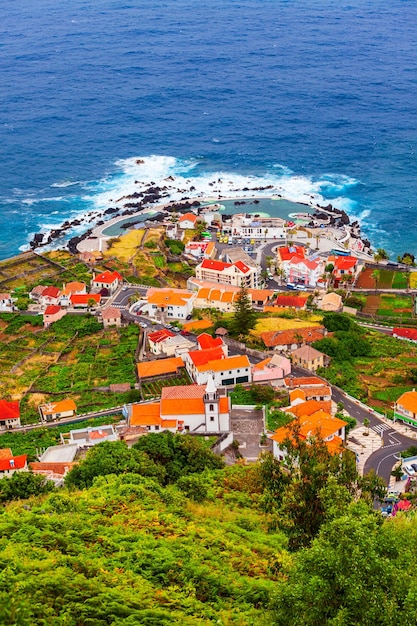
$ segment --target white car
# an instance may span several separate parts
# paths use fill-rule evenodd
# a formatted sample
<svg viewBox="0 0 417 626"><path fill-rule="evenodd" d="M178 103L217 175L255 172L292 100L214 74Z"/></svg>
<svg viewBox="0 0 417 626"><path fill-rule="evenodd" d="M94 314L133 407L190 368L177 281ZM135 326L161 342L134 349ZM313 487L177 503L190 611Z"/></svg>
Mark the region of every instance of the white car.
<svg viewBox="0 0 417 626"><path fill-rule="evenodd" d="M295 290L304 291L306 290L304 289L306 289L304 285L296 285L295 288Z"/></svg>
<svg viewBox="0 0 417 626"><path fill-rule="evenodd" d="M147 324L143 322L139 322L140 327L144 329L147 328Z"/></svg>

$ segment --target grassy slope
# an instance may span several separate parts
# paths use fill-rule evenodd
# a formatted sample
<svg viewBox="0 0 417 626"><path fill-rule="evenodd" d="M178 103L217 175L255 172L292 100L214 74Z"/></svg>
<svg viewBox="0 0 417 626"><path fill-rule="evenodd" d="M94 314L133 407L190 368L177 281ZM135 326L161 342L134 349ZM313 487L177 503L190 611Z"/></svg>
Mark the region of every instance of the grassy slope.
<svg viewBox="0 0 417 626"><path fill-rule="evenodd" d="M0 519L0 554L4 568L1 576L3 613L0 617L2 623L80 625L118 624L239 625L265 625L272 622L267 607L277 579L278 563L289 558L284 548L285 540L282 535L268 534L265 529L266 517L256 511L250 467L219 470L215 479L207 477L211 499L198 504L189 500L173 486L164 489L151 481L134 475L112 476L99 479L91 489L81 492L70 493L64 490L43 499L28 501L32 510L24 510L21 502L8 505Z"/></svg>

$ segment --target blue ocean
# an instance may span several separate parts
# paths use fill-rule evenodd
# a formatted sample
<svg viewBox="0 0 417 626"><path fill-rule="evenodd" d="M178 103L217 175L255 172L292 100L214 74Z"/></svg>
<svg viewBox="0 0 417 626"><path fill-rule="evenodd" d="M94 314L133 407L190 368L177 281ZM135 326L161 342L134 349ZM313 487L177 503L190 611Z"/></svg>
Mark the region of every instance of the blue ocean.
<svg viewBox="0 0 417 626"><path fill-rule="evenodd" d="M333 205L345 209L353 219L358 219L374 247L384 247L394 259L405 250L417 255L417 2L409 0L393 0L388 3L372 0L212 0L204 3L193 0L35 0L3 0L0 25L0 259L26 249L35 232L44 232L76 217L81 222L73 234L81 234L98 214L139 185L166 185L170 196L238 196L237 189L267 186L289 200Z"/></svg>

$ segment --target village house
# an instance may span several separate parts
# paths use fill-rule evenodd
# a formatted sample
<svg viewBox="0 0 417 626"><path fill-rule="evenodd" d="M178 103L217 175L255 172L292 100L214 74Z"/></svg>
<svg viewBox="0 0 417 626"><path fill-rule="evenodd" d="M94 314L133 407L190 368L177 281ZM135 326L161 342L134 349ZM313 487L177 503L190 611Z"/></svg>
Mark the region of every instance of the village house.
<svg viewBox="0 0 417 626"><path fill-rule="evenodd" d="M331 454L340 454L343 450L346 434L345 428L347 424L345 421L331 415L331 401L317 401L315 400L303 401L302 396L303 390L299 389L291 390L290 395L291 406L283 410L298 420L297 427L300 439L308 442L313 440L318 437L322 439ZM287 453L287 441L294 442L295 438L291 423L276 430L274 434L269 437L273 442L273 452L275 457L280 460L285 460Z"/></svg>
<svg viewBox="0 0 417 626"><path fill-rule="evenodd" d="M294 257L305 259L305 248L302 246L293 245L291 246L284 246L278 247L276 251L277 257L277 263L280 268L283 266L281 265L287 263Z"/></svg>
<svg viewBox="0 0 417 626"><path fill-rule="evenodd" d="M214 242L210 241L192 241L185 245L184 253L197 259L202 258L210 259L215 257L216 251Z"/></svg>
<svg viewBox="0 0 417 626"><path fill-rule="evenodd" d="M280 268L284 273L285 279L288 283L297 284L301 284L309 287L314 288L320 283L324 268L323 260L319 259L311 260L295 255L289 259L282 262Z"/></svg>
<svg viewBox="0 0 417 626"><path fill-rule="evenodd" d="M334 292L330 292L325 294L324 294L319 302L319 308L324 311L329 312L341 312L343 308L343 303L341 295Z"/></svg>
<svg viewBox="0 0 417 626"><path fill-rule="evenodd" d="M10 293L0 293L0 312L12 312L13 310L13 302Z"/></svg>
<svg viewBox="0 0 417 626"><path fill-rule="evenodd" d="M304 296L295 296L289 295L279 294L276 299L273 305L274 307L285 308L292 308L298 310L305 310L307 305L308 297Z"/></svg>
<svg viewBox="0 0 417 626"><path fill-rule="evenodd" d="M27 471L27 455L14 456L10 447L5 449L0 449L0 479L6 477L10 477L16 472Z"/></svg>
<svg viewBox="0 0 417 626"><path fill-rule="evenodd" d="M36 474L43 476L54 483L56 487L60 487L64 486L64 481L65 477L69 471L79 463L75 462L44 462L38 461L29 463L29 470Z"/></svg>
<svg viewBox="0 0 417 626"><path fill-rule="evenodd" d="M75 282L70 282L63 285L62 291L60 297L59 303L61 306L68 307L70 304L70 296L73 294L86 294L86 284L82 282L74 281Z"/></svg>
<svg viewBox="0 0 417 626"><path fill-rule="evenodd" d="M269 349L273 349L280 352L290 352L306 344L310 344L323 338L327 333L325 327L321 326L313 326L311 327L307 327L295 329L290 329L283 331L268 331L261 333L261 338L265 345Z"/></svg>
<svg viewBox="0 0 417 626"><path fill-rule="evenodd" d="M197 293L194 304L196 308L203 309L208 308L212 308L226 313L234 311L234 304L238 295L238 291L215 288L202 288Z"/></svg>
<svg viewBox="0 0 417 626"><path fill-rule="evenodd" d="M213 337L207 333L201 333L197 338L197 342L200 349L205 350L215 348L222 347L226 356L227 356L228 352L228 348L220 337Z"/></svg>
<svg viewBox="0 0 417 626"><path fill-rule="evenodd" d="M122 282L123 282L123 278L119 272L115 271L111 272L107 270L97 275L94 274L93 279L91 284L92 288L96 291L100 291L102 289L106 289L110 295L114 293Z"/></svg>
<svg viewBox="0 0 417 626"><path fill-rule="evenodd" d="M41 421L45 422L49 422L55 420L63 418L73 417L76 413L76 406L75 402L71 399L66 399L60 401L47 403L38 407L39 413L40 413Z"/></svg>
<svg viewBox="0 0 417 626"><path fill-rule="evenodd" d="M20 409L18 401L12 401L0 400L0 431L11 430L11 429L20 427Z"/></svg>
<svg viewBox="0 0 417 626"><path fill-rule="evenodd" d="M403 393L397 400L394 404L394 419L400 420L413 426L417 426L417 392L413 389L414 390Z"/></svg>
<svg viewBox="0 0 417 626"><path fill-rule="evenodd" d="M149 350L156 356L164 355L169 357L173 356L177 357L190 351L190 349L194 348L194 343L183 336L172 332L167 329L162 329L148 334Z"/></svg>
<svg viewBox="0 0 417 626"><path fill-rule="evenodd" d="M165 359L141 362L137 364L137 371L139 380L147 382L146 381L150 379L171 376L180 374L182 368L184 368L184 362L181 357L171 357Z"/></svg>
<svg viewBox="0 0 417 626"><path fill-rule="evenodd" d="M184 230L191 230L195 229L197 221L198 221L198 216L193 213L189 212L188 212L184 214L178 219L178 227Z"/></svg>
<svg viewBox="0 0 417 626"><path fill-rule="evenodd" d="M314 386L298 387L294 388L289 391L290 402L293 407L298 403L305 402L311 400L315 400L318 402L330 402L332 397L331 388L329 385L323 385Z"/></svg>
<svg viewBox="0 0 417 626"><path fill-rule="evenodd" d="M274 386L282 386L284 377L289 375L291 372L291 361L283 355L275 354L272 356L267 358L252 366L252 377L253 383L259 383L268 382Z"/></svg>
<svg viewBox="0 0 417 626"><path fill-rule="evenodd" d="M45 307L49 305L58 305L60 300L61 292L59 288L52 286L46 286L42 291L40 296L39 301L42 307Z"/></svg>
<svg viewBox="0 0 417 626"><path fill-rule="evenodd" d="M278 218L262 217L244 213L232 215L230 219L224 222L223 231L229 233L234 237L258 240L275 239L285 238L287 230L285 224L285 220Z"/></svg>
<svg viewBox="0 0 417 626"><path fill-rule="evenodd" d="M167 387L162 389L160 402L156 402L126 405L123 409L123 415L128 422L129 426L141 426L147 428L151 432L156 432L166 430L173 432L225 433L230 431L230 406L228 397L223 390L219 390L215 384L212 376L205 385L194 385Z"/></svg>
<svg viewBox="0 0 417 626"><path fill-rule="evenodd" d="M257 288L260 282L260 268L247 265L241 261L233 263L227 263L218 260L204 259L195 269L195 275L197 279L209 282L236 286L237 287Z"/></svg>
<svg viewBox="0 0 417 626"><path fill-rule="evenodd" d="M87 309L96 308L100 304L101 300L101 295L97 293L87 293L83 294L70 294L70 304L72 308L76 308Z"/></svg>
<svg viewBox="0 0 417 626"><path fill-rule="evenodd" d="M45 309L43 313L43 318L44 328L49 327L53 323L57 321L66 315L67 311L60 306L56 305L48 305Z"/></svg>
<svg viewBox="0 0 417 626"><path fill-rule="evenodd" d="M341 283L348 281L352 283L359 270L359 262L357 258L352 256L329 256L327 262L329 264L333 264L334 268L332 272L333 282L336 288Z"/></svg>
<svg viewBox="0 0 417 626"><path fill-rule="evenodd" d="M113 425L101 425L103 426L90 427L79 429L70 430L69 433L61 434L61 439L62 443L71 445L76 443L79 448L88 448L103 442L106 441L117 441L118 437L114 428Z"/></svg>
<svg viewBox="0 0 417 626"><path fill-rule="evenodd" d="M201 385L206 383L210 376L214 377L215 384L218 386L228 386L252 382L252 378L251 365L247 356L243 355L232 356L228 357L223 355L216 358L214 355L216 350L222 351L220 347L215 349L204 350L188 353L186 356L186 364L193 363L189 368L189 372L192 378L197 384ZM209 352L213 353L213 357L207 357Z"/></svg>
<svg viewBox="0 0 417 626"><path fill-rule="evenodd" d="M146 311L151 318L161 317L163 318L184 320L191 317L193 310L195 294L187 290L175 289L162 289L152 288L147 291L147 304L142 307L142 311Z"/></svg>
<svg viewBox="0 0 417 626"><path fill-rule="evenodd" d="M321 352L317 350L310 345L304 345L292 352L292 360L293 364L302 367L311 371L316 371L320 367L324 367L326 363L327 357Z"/></svg>
<svg viewBox="0 0 417 626"><path fill-rule="evenodd" d="M36 285L31 291L29 294L29 298L35 302L36 302L40 303L42 294L47 287L48 286L40 285Z"/></svg>
<svg viewBox="0 0 417 626"><path fill-rule="evenodd" d="M101 317L104 329L112 326L120 327L122 322L121 313L120 309L110 306L106 306L101 312Z"/></svg>

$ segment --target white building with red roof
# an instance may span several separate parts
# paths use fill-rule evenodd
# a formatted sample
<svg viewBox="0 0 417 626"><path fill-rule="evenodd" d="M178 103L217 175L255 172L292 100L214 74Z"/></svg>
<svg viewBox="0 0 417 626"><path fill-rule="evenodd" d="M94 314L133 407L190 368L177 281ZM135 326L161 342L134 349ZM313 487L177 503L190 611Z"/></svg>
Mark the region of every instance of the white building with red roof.
<svg viewBox="0 0 417 626"><path fill-rule="evenodd" d="M43 290L39 300L42 307L43 306L54 305L58 305L60 298L61 294L61 290L54 286L46 286Z"/></svg>
<svg viewBox="0 0 417 626"><path fill-rule="evenodd" d="M335 286L342 282L349 280L351 282L353 281L360 269L359 262L358 258L351 256L331 256L327 259L328 264L333 264L334 268L332 273Z"/></svg>
<svg viewBox="0 0 417 626"><path fill-rule="evenodd" d="M260 273L258 267L250 266L246 264L242 261L238 261L234 263L227 263L222 261L209 259L204 259L195 269L196 279L216 283L240 287L257 288L260 280Z"/></svg>
<svg viewBox="0 0 417 626"><path fill-rule="evenodd" d="M28 468L27 463L27 455L13 456L11 448L5 449L0 449L0 479L6 477L10 477L16 472L23 471L27 471Z"/></svg>
<svg viewBox="0 0 417 626"><path fill-rule="evenodd" d="M12 401L0 400L0 431L10 430L14 428L20 427L20 412L19 403L16 401Z"/></svg>
<svg viewBox="0 0 417 626"><path fill-rule="evenodd" d="M178 226L182 229L186 230L187 229L194 229L196 225L197 219L198 221L198 216L193 213L189 212L187 212L180 217L178 221Z"/></svg>
<svg viewBox="0 0 417 626"><path fill-rule="evenodd" d="M49 327L53 323L57 321L66 315L67 311L60 306L56 305L49 305L44 309L43 317L44 327Z"/></svg>
<svg viewBox="0 0 417 626"><path fill-rule="evenodd" d="M13 304L11 296L11 294L9 293L3 292L5 293L0 293L0 311L5 312L9 312L13 311Z"/></svg>
<svg viewBox="0 0 417 626"><path fill-rule="evenodd" d="M300 258L305 258L305 248L302 246L298 246L295 245L291 246L284 246L277 248L277 261L280 263L288 261L296 256Z"/></svg>
<svg viewBox="0 0 417 626"><path fill-rule="evenodd" d="M94 275L92 282L92 288L96 290L107 289L110 294L114 293L118 287L123 281L123 278L119 272L115 271L111 272L107 270L99 274Z"/></svg>
<svg viewBox="0 0 417 626"><path fill-rule="evenodd" d="M310 260L303 257L295 256L286 261L281 262L281 268L284 272L286 281L290 283L301 284L315 288L321 279L324 269L324 262L320 259Z"/></svg>
<svg viewBox="0 0 417 626"><path fill-rule="evenodd" d="M185 364L190 377L199 385L206 384L210 376L212 376L217 386L228 386L252 382L252 374L251 365L247 355L227 356L227 347L225 345L212 348L190 352L185 357Z"/></svg>

